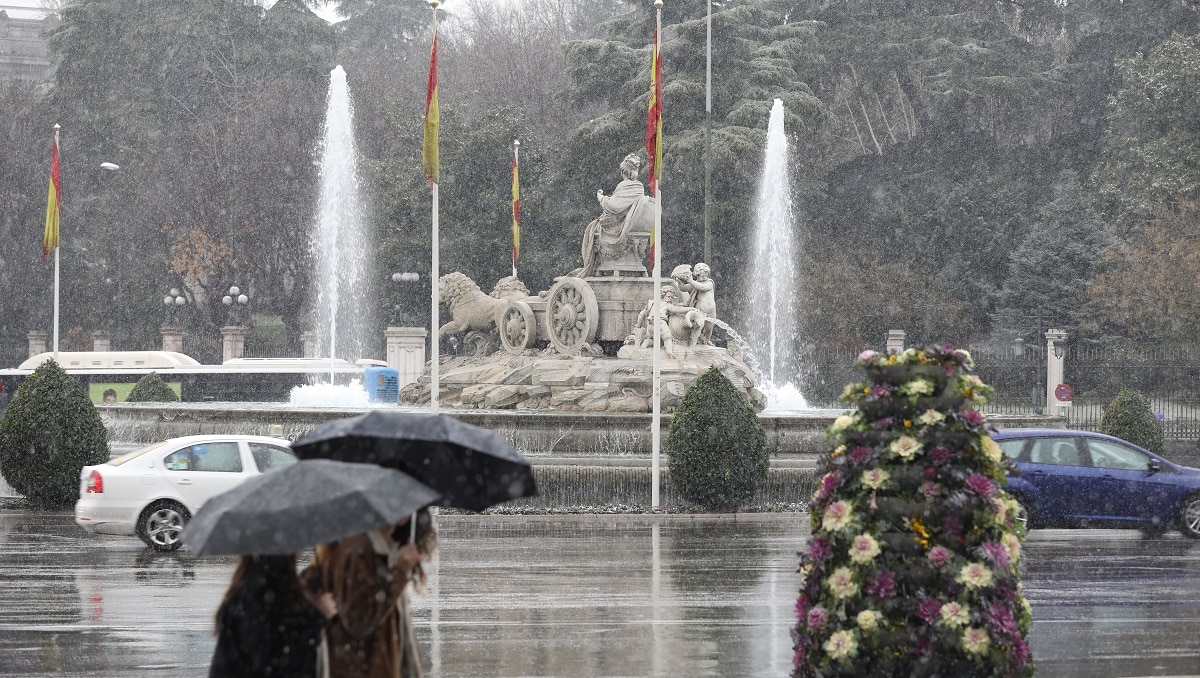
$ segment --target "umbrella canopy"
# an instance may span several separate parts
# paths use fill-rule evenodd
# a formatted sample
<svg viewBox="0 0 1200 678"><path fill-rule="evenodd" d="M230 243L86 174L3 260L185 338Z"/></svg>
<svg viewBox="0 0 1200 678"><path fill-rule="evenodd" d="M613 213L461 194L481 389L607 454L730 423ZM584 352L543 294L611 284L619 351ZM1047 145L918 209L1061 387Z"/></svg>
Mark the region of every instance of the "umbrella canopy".
<svg viewBox="0 0 1200 678"><path fill-rule="evenodd" d="M441 494L440 505L477 511L508 500L537 495L537 489L530 465L519 452L501 437L485 429L466 424L446 415L392 412L374 410L365 414L324 424L292 443L291 448L301 458L327 458L345 461L373 463L401 470L415 477Z"/></svg>
<svg viewBox="0 0 1200 678"><path fill-rule="evenodd" d="M200 555L285 554L387 526L420 509L437 502L439 494L403 472L374 465L346 463L329 460L302 461L250 479L235 488L210 499L187 524L181 536L182 541Z"/></svg>

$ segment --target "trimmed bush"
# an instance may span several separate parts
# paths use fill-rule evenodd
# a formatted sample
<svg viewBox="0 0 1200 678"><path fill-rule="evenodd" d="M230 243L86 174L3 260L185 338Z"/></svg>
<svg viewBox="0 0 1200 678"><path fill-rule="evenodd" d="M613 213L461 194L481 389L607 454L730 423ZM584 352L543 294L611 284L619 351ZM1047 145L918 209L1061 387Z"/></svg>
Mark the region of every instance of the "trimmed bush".
<svg viewBox="0 0 1200 678"><path fill-rule="evenodd" d="M51 359L40 365L19 388L0 423L0 473L11 486L38 507L56 509L72 506L79 496L79 474L83 466L105 463L110 457L106 430L97 411L81 385Z"/></svg>
<svg viewBox="0 0 1200 678"><path fill-rule="evenodd" d="M759 485L766 480L769 466L769 457L765 435L755 412L746 399L717 368L713 367L700 376L689 388L671 422L667 447L671 482L683 499L711 510L731 510L747 503L752 499Z"/></svg>
<svg viewBox="0 0 1200 678"><path fill-rule="evenodd" d="M1164 449L1164 435L1162 423L1158 420L1153 411L1149 399L1138 391L1131 389L1123 389L1109 404L1104 411L1099 428L1099 432L1122 439L1158 454L1162 454Z"/></svg>
<svg viewBox="0 0 1200 678"><path fill-rule="evenodd" d="M176 402L180 400L179 396L161 378L156 372L150 372L144 376L137 382L125 402Z"/></svg>

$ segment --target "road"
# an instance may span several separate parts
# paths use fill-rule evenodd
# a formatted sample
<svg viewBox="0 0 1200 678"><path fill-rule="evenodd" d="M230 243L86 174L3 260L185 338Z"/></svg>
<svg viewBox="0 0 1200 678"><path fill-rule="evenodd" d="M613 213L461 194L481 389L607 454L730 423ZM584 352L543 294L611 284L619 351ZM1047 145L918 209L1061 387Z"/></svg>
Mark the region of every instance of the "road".
<svg viewBox="0 0 1200 678"><path fill-rule="evenodd" d="M634 516L440 517L442 543L426 596L414 598L416 623L430 678L503 676L784 676L790 670L792 609L796 595L796 555L807 539L806 517L798 514L744 514L738 517ZM213 615L232 573L233 559L150 553L136 539L87 535L75 526L70 515L0 511L0 676L205 676L214 644ZM1040 676L1131 676L1200 674L1200 545L1177 535L1146 541L1133 531L1038 530L1027 539L1025 586L1036 616L1030 639Z"/></svg>

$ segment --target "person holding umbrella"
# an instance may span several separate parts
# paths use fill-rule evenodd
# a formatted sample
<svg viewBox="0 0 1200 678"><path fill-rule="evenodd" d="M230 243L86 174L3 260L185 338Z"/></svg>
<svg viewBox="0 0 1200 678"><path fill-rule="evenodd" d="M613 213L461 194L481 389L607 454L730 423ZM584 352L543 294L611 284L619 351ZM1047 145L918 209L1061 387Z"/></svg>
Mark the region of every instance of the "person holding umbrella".
<svg viewBox="0 0 1200 678"><path fill-rule="evenodd" d="M410 617L406 588L410 582L421 588L426 581L421 561L436 549L437 539L429 509L424 507L411 518L402 519L393 526L319 546L313 563L303 576L311 589L330 591L341 612L326 627L329 678L419 678L423 675L421 656Z"/></svg>
<svg viewBox="0 0 1200 678"><path fill-rule="evenodd" d="M326 620L336 617L337 609L330 593L310 594L303 586L296 569L296 556L288 555L241 555L227 592L217 612L217 645L210 667L209 678L227 678L268 676L313 677L317 676L317 654Z"/></svg>

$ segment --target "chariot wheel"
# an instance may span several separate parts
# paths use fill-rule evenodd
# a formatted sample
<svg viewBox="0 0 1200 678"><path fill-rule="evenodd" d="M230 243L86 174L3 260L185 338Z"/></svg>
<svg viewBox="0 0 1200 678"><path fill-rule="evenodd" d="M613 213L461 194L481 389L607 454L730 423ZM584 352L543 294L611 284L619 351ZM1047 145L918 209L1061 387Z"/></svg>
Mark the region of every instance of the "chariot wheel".
<svg viewBox="0 0 1200 678"><path fill-rule="evenodd" d="M536 339L536 325L533 310L527 302L519 300L512 300L501 314L498 321L500 340L504 350L510 354L518 355L530 347Z"/></svg>
<svg viewBox="0 0 1200 678"><path fill-rule="evenodd" d="M549 289L546 313L547 336L557 351L565 355L576 355L587 345L595 340L599 322L598 306L594 292L588 283L577 277L562 277Z"/></svg>

